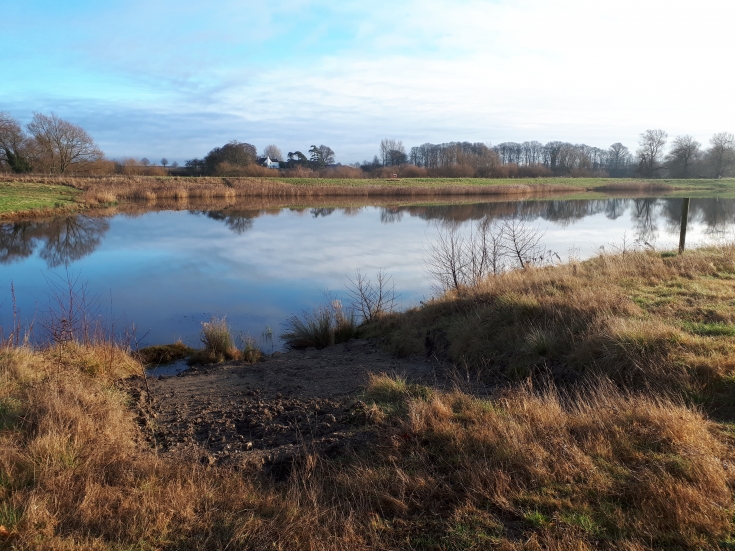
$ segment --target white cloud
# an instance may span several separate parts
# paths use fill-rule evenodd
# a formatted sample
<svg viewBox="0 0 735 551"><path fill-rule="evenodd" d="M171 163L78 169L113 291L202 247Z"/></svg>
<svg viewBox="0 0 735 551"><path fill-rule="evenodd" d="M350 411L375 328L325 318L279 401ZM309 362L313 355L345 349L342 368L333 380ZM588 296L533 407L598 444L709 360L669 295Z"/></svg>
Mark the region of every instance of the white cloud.
<svg viewBox="0 0 735 551"><path fill-rule="evenodd" d="M243 129L238 138L260 145L274 141L285 149L302 148L313 142L330 143L343 163L372 156L380 136L396 136L409 143L461 139L486 141L559 139L605 146L617 140L634 147L638 133L647 128L664 127L670 134L691 133L704 142L714 131L735 130L735 115L730 89L735 82L729 67L734 3L705 0L686 10L660 0L622 0L613 4L576 0L540 1L433 0L345 2L330 6L307 0L272 2L223 1L216 5L168 0L153 3L136 0L106 8L80 20L60 54L69 64L70 81L53 85L39 79L29 94L22 80L3 86L28 103L71 98L74 90L98 105L108 104L123 117L126 110L147 111L175 133L180 120L227 120L223 128ZM221 138L209 124L202 124L203 141Z"/></svg>

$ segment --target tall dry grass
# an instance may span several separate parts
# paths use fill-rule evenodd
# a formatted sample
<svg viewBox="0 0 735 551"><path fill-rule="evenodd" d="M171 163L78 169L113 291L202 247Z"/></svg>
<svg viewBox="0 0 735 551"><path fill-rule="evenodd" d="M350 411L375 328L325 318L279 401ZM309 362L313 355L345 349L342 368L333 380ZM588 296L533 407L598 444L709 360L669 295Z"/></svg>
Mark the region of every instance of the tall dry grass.
<svg viewBox="0 0 735 551"><path fill-rule="evenodd" d="M652 388L683 394L708 405L709 410L723 416L735 415L735 402L732 398L735 362L735 247L731 246L689 251L680 256L652 251L602 254L587 261L515 271L484 279L479 285L454 290L418 309L379 320L367 334L384 335L398 354L430 354L480 372L489 381L519 380L538 373L550 373L559 381L576 381L590 374L603 374L630 388Z"/></svg>
<svg viewBox="0 0 735 551"><path fill-rule="evenodd" d="M0 181L10 178L14 181L25 181L68 185L83 191L83 199L90 204L107 203L122 200L148 201L194 199L234 199L238 197L296 199L306 199L320 197L386 197L461 196L528 195L561 192L578 191L575 187L555 184L479 185L460 183L436 185L397 180L375 180L345 179L333 181L329 178L315 179L310 181L291 183L288 178L274 177L160 177L103 175L96 177L34 176L1 176Z"/></svg>
<svg viewBox="0 0 735 551"><path fill-rule="evenodd" d="M374 376L366 391L367 413L361 426L367 447L333 461L306 453L285 482L279 483L254 473L201 465L197 456L160 454L145 441L157 429L154 418L138 419L118 381L141 368L117 347L68 345L38 352L21 346L0 351L1 442L0 449L0 522L5 528L0 545L18 549L108 550L129 549L485 549L721 549L732 530L733 446L721 427L707 420L701 413L665 399L622 393L605 382L571 394L522 386L486 400L458 392L440 392L384 376Z"/></svg>

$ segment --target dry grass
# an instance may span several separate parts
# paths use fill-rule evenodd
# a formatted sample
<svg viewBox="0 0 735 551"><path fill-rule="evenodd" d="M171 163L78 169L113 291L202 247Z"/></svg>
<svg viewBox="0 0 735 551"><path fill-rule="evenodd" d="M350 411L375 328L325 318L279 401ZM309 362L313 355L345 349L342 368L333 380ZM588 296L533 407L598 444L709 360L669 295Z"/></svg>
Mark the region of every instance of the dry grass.
<svg viewBox="0 0 735 551"><path fill-rule="evenodd" d="M328 304L320 306L311 312L302 312L301 316L291 316L286 323L286 330L281 336L288 348L299 349L313 347L321 349L331 345L346 342L357 335L357 324L355 319L354 312L346 312L343 308L341 301L332 299Z"/></svg>
<svg viewBox="0 0 735 551"><path fill-rule="evenodd" d="M133 356L144 365L149 366L165 365L180 360L184 359L194 353L195 350L187 346L180 340L172 344L162 345L155 345L143 348L135 352Z"/></svg>
<svg viewBox="0 0 735 551"><path fill-rule="evenodd" d="M382 320L372 326L373 333L387 336L397 354L429 353L482 372L486 378L501 381L518 380L539 373L551 373L557 381L574 381L590 374L602 374L630 388L652 387L685 395L706 404L711 412L730 417L735 414L732 392L735 379L735 245L703 250L689 251L680 257L651 251L599 256L586 262L516 271L488 279L476 287L460 289L417 309Z"/></svg>
<svg viewBox="0 0 735 551"><path fill-rule="evenodd" d="M0 395L2 399L0 441L0 521L10 533L0 545L22 549L86 550L153 549L489 549L723 549L732 530L733 448L724 428L706 420L701 413L665 400L622 394L606 383L571 395L523 386L484 401L458 392L440 393L384 376L373 377L364 397L372 404L363 430L373 430L376 445L334 462L307 455L284 484L219 467L201 467L196 457L157 455L142 439L152 426L139 427L116 381L141 369L122 350L108 346L84 347L70 343L64 350L3 349L0 355Z"/></svg>
<svg viewBox="0 0 735 551"><path fill-rule="evenodd" d="M198 350L191 354L190 359L190 363L218 363L227 360L240 359L241 353L236 347L231 333L225 318L218 318L214 317L208 322L202 322L202 330L201 341L204 346L203 350Z"/></svg>
<svg viewBox="0 0 735 551"><path fill-rule="evenodd" d="M350 178L304 178L300 179L255 177L165 177L119 176L84 177L18 176L12 180L67 185L84 191L83 199L90 204L109 203L124 200L151 201L177 199L231 199L242 197L306 199L316 197L336 197L343 196L366 197L378 196L417 197L432 195L464 196L469 195L526 195L543 193L579 191L577 187L557 183L521 184L477 184L469 180L453 182L435 183L428 181L394 180L370 180Z"/></svg>
<svg viewBox="0 0 735 551"><path fill-rule="evenodd" d="M457 291L407 314L382 317L374 326L405 351L413 349L453 358L505 382L494 395L478 397L459 391L441 391L384 375L373 376L361 399L367 404L353 426L365 445L335 459L319 458L306 448L286 482L277 482L258 472L201 466L197 454L158 454L148 438L157 429L154 418L138 418L120 381L143 369L126 351L108 343L85 346L72 342L42 350L7 346L0 349L0 526L0 548L66 550L365 549L644 550L648 549L721 550L733 547L735 431L731 422L735 356L735 246L670 256L652 252L601 256L582 263L509 273ZM227 347L220 322L210 340ZM729 421L715 423L705 410Z"/></svg>

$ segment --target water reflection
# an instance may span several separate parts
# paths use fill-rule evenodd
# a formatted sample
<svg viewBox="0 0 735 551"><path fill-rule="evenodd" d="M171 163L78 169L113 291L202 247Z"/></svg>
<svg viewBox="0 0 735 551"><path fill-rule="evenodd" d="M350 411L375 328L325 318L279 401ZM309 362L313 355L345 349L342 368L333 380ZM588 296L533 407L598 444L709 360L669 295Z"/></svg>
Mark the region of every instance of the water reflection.
<svg viewBox="0 0 735 551"><path fill-rule="evenodd" d="M642 242L655 242L662 224L668 233L679 232L683 199L677 198L637 198L629 199L613 198L596 200L578 200L520 201L443 205L380 207L380 223L388 224L401 222L405 216L414 217L448 226L457 226L467 222L486 218L491 221L498 220L518 219L528 221L542 220L552 222L558 227L566 228L586 218L601 214L610 220L616 220L628 212L636 238ZM704 225L707 234L724 234L735 226L735 199L710 198L706 199L692 199L688 220ZM205 213L211 218L225 222L226 226L239 234L252 227L252 221L260 216L272 213L259 210L248 211L244 210L234 211L225 210ZM356 216L366 207L329 208L309 208L312 218L326 217L336 212L349 216ZM306 209L290 209L295 212L302 212Z"/></svg>
<svg viewBox="0 0 735 551"><path fill-rule="evenodd" d="M552 223L559 228L568 228L587 218L603 214L607 220L615 221L629 213L633 238L641 243L655 244L662 230L669 234L680 233L683 198L612 198L589 200L529 200L464 204L379 207L379 221L383 224L401 223L407 217L457 227L466 222L486 218L491 221L514 219L529 221L543 220ZM32 256L35 250L50 269L68 265L90 254L99 247L110 226L108 218L100 216L73 215L42 221L28 221L11 224L0 224L0 263L6 264ZM719 236L731 231L735 223L735 199L708 198L691 200L688 218L690 224L700 224L706 235ZM187 211L220 222L236 235L241 235L253 229L255 220L264 216L276 216L284 211L279 208L249 210L239 207L235 209L210 210L200 209ZM309 215L312 219L328 217L338 212L345 216L356 217L370 206L290 208L289 212ZM125 216L141 216L137 213Z"/></svg>
<svg viewBox="0 0 735 551"><path fill-rule="evenodd" d="M436 225L467 231L481 218L493 222L521 219L545 231L543 246L565 259L567 250L582 258L596 254L600 246L638 239L662 247L676 247L680 233L683 199L614 198L575 201L555 199L401 206L385 203L379 207L350 202L293 207L268 204L266 209L242 204L216 209L190 205L190 210L139 211L111 216L66 216L51 220L0 225L0 326L13 318L7 294L14 281L19 307L31 321L48 291L49 271L65 265L90 283L89 292L105 298L109 311L134 322L148 343L172 342L181 337L189 345L199 345L200 322L224 314L235 330L257 337L269 326L278 336L281 324L288 316L323 303L325 290L344 293L346 278L359 269L369 275L382 268L393 277L404 307L414 305L431 295L430 281L425 269L426 246L436 239ZM733 230L735 223L735 200L731 199L691 199L686 237L688 246Z"/></svg>
<svg viewBox="0 0 735 551"><path fill-rule="evenodd" d="M55 218L50 221L27 221L14 224L0 224L0 263L5 264L31 256L35 250L39 248L39 255L51 269L61 266L66 266L90 254L100 245L102 238L109 229L108 219L81 215L74 215Z"/></svg>

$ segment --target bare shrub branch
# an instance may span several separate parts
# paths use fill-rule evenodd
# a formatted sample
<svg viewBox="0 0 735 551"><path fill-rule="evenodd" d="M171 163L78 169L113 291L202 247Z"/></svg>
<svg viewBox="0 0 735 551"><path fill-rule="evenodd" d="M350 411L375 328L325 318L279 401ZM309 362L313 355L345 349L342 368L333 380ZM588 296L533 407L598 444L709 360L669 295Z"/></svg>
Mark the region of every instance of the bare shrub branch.
<svg viewBox="0 0 735 551"><path fill-rule="evenodd" d="M520 268L525 269L528 264L542 264L547 254L544 249L540 244L545 233L539 229L541 228L531 226L524 221L516 218L504 222L502 227L503 247L506 255L517 261Z"/></svg>
<svg viewBox="0 0 735 551"><path fill-rule="evenodd" d="M383 270L378 270L374 283L358 270L354 280L348 277L349 284L346 285L348 292L348 303L353 311L359 314L363 322L369 322L381 316L394 311L396 301L398 297L392 277L386 275Z"/></svg>
<svg viewBox="0 0 735 551"><path fill-rule="evenodd" d="M558 254L545 250L541 243L544 233L539 228L517 219L506 221L499 225L487 217L475 223L468 235L464 235L455 227L439 229L436 240L427 246L426 268L433 280L435 289L440 292L478 285L486 277L500 274L514 267L524 269L529 265L540 265L551 262L554 257L559 258Z"/></svg>

